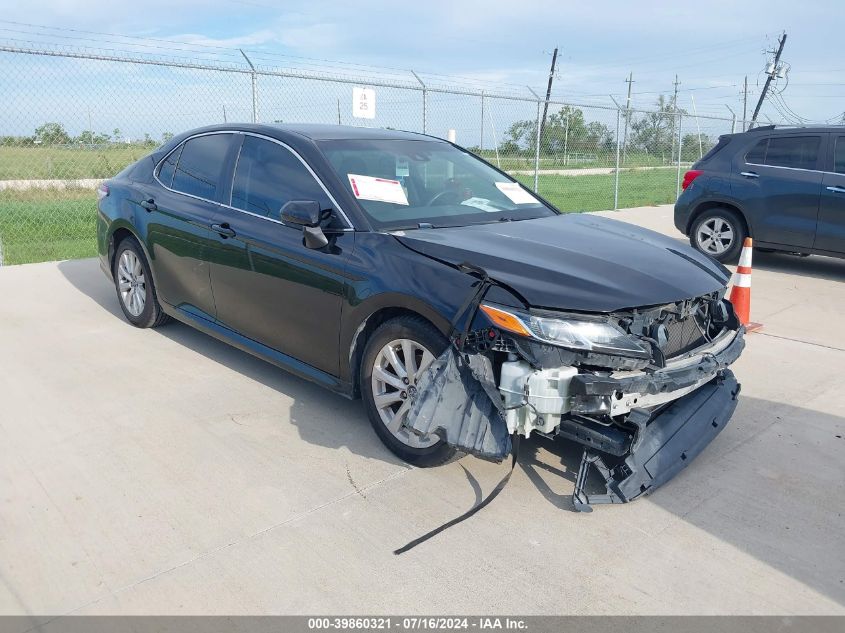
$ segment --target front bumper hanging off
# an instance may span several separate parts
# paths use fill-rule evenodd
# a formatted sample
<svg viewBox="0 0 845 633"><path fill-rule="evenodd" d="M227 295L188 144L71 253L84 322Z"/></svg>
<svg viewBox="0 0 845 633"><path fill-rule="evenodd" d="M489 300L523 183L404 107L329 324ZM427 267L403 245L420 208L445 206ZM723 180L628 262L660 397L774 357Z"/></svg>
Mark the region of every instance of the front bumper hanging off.
<svg viewBox="0 0 845 633"><path fill-rule="evenodd" d="M732 372L726 369L718 374L714 380L672 403L650 420L645 414L635 439L626 457L615 464L608 465L599 453L585 449L576 481L573 502L576 510L590 512L592 504L625 503L648 494L682 470L718 435L730 419L736 407L740 386ZM603 477L606 493L588 494L587 486L591 465Z"/></svg>

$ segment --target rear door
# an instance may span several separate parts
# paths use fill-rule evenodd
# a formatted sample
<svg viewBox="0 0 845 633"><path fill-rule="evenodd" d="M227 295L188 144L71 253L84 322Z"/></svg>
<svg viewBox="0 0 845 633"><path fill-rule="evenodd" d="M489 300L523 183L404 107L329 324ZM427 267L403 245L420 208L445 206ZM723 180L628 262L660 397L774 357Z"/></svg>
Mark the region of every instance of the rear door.
<svg viewBox="0 0 845 633"><path fill-rule="evenodd" d="M338 349L342 294L345 287L344 265L355 235L339 214L339 209L301 158L285 145L267 138L244 134L234 171L229 205L221 210L215 224L226 231L217 236L218 243L211 266L211 275L219 322L242 335L333 375L338 375ZM289 200L318 200L323 210L332 209L335 217L326 221L324 229L331 243L318 251L304 246L302 227L285 225L281 220L280 208Z"/></svg>
<svg viewBox="0 0 845 633"><path fill-rule="evenodd" d="M215 244L210 227L219 209L218 199L222 192L220 185L234 137L233 133L214 133L192 137L173 151L159 166L155 176L161 186L156 188L148 225L148 242L160 298L170 304L198 316L211 320L215 318L215 304L211 289L209 260L210 250Z"/></svg>
<svg viewBox="0 0 845 633"><path fill-rule="evenodd" d="M744 156L738 157L732 186L734 197L745 201L754 240L798 248L812 248L815 238L822 178L822 167L827 134L785 134L768 136L755 143Z"/></svg>
<svg viewBox="0 0 845 633"><path fill-rule="evenodd" d="M815 248L838 253L845 253L845 135L831 135L831 148L829 154L828 168L823 177Z"/></svg>

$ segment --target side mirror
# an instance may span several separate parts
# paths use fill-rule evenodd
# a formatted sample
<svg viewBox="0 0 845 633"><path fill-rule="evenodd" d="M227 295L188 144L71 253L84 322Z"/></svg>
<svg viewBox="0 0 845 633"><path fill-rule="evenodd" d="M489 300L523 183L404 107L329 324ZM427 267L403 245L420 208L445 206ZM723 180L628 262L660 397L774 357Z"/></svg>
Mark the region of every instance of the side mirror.
<svg viewBox="0 0 845 633"><path fill-rule="evenodd" d="M319 249L328 245L328 239L320 227L320 223L330 212L322 212L319 202L311 200L292 200L285 203L281 210L282 221L288 224L302 226L305 246L311 249Z"/></svg>
<svg viewBox="0 0 845 633"><path fill-rule="evenodd" d="M321 210L319 202L311 200L292 200L285 203L281 209L281 218L283 222L290 224L306 227L315 227L319 225L322 217Z"/></svg>

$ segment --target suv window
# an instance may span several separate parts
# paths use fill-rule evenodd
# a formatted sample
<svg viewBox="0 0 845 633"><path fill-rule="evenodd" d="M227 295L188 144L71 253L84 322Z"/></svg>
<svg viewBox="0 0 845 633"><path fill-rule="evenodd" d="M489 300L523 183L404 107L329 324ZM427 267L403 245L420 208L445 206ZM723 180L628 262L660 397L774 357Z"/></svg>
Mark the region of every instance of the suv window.
<svg viewBox="0 0 845 633"><path fill-rule="evenodd" d="M834 149L834 172L839 173L845 173L845 136L838 136L836 139Z"/></svg>
<svg viewBox="0 0 845 633"><path fill-rule="evenodd" d="M761 164L765 164L766 151L768 146L769 139L767 138L760 141L746 154L745 161L746 163Z"/></svg>
<svg viewBox="0 0 845 633"><path fill-rule="evenodd" d="M230 205L248 212L279 220L279 213L283 204L291 200L317 200L325 210L332 207L324 191L299 159L284 147L276 143L252 136L245 135L235 171Z"/></svg>
<svg viewBox="0 0 845 633"><path fill-rule="evenodd" d="M229 148L231 134L212 134L189 139L183 146L174 172L171 188L177 191L210 200L214 200L217 192L220 173Z"/></svg>
<svg viewBox="0 0 845 633"><path fill-rule="evenodd" d="M784 137L770 137L764 164L774 166L815 170L817 166L821 137L817 136L788 136Z"/></svg>

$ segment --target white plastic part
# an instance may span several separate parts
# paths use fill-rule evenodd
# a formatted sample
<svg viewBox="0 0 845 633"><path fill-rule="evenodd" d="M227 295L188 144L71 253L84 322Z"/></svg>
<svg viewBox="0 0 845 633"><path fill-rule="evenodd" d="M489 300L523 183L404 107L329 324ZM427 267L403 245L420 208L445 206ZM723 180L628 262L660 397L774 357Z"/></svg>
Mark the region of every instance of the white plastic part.
<svg viewBox="0 0 845 633"><path fill-rule="evenodd" d="M560 417L571 409L569 388L570 380L579 372L576 368L567 366L545 370L535 370L525 361L516 360L503 362L499 387L506 409L506 422L510 433L517 432L527 438L534 429L550 434L560 423Z"/></svg>

